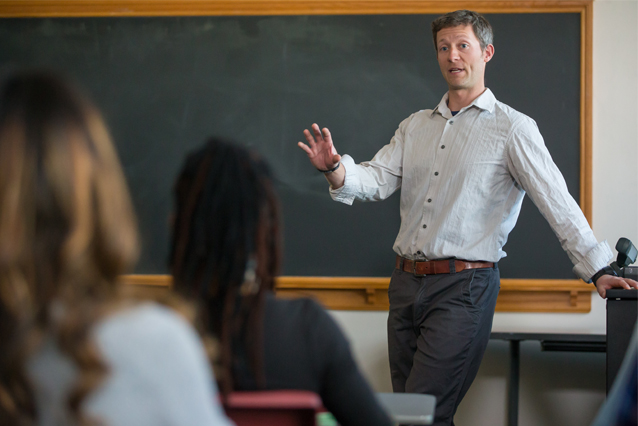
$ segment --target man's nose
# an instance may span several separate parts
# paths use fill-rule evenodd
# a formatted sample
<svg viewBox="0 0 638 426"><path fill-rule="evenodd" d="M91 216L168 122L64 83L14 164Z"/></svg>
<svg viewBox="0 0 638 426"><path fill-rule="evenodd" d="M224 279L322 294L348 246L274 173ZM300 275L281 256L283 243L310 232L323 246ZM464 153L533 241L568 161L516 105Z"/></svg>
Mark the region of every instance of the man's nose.
<svg viewBox="0 0 638 426"><path fill-rule="evenodd" d="M459 59L459 54L458 49L454 48L456 47L451 47L449 51L448 60L448 61L453 62Z"/></svg>

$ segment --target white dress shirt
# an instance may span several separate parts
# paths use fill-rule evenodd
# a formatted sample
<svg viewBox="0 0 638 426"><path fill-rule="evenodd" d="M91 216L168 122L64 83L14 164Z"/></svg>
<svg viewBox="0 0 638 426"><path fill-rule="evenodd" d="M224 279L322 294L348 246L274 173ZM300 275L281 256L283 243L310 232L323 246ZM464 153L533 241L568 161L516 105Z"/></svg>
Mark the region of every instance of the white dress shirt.
<svg viewBox="0 0 638 426"><path fill-rule="evenodd" d="M435 109L416 112L401 123L390 143L382 148L371 161L357 165L349 155L343 155L342 162L346 169L345 183L341 188L329 190L333 199L350 205L355 200L376 201L385 199L401 187L400 213L401 226L393 248L396 253L409 259L436 259L455 258L473 261L479 260L496 262L506 256L503 247L516 222L526 191L549 223L574 265L573 272L587 282L614 257L606 241L598 243L583 213L568 191L564 178L550 156L535 122L530 118L497 100L488 88L483 94L453 117L447 105L447 92Z"/></svg>

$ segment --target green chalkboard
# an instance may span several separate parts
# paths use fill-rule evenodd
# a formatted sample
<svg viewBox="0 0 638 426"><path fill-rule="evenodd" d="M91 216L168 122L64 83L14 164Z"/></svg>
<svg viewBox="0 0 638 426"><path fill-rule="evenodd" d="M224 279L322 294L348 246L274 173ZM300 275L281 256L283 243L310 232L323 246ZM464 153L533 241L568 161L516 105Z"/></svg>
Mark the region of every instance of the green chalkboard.
<svg viewBox="0 0 638 426"><path fill-rule="evenodd" d="M368 160L389 141L400 121L415 111L435 107L447 89L438 69L429 27L434 15L356 15L348 16L290 16L115 18L0 18L0 65L4 70L25 67L44 67L64 72L80 83L90 94L102 110L114 136L135 203L143 239L143 251L137 273L166 273L172 184L185 153L213 135L233 138L260 151L274 168L283 205L285 237L284 275L333 276L389 276L393 266L392 245L399 226L399 194L381 203L356 203L351 207L331 201L324 178L312 168L295 143L302 139L302 130L314 122L331 129L340 152L350 154L358 161ZM580 66L581 20L579 13L486 14L494 28L496 53L487 70L487 83L498 99L536 119L550 151L577 202L580 186ZM573 278L570 263L548 225L528 199L505 249L509 256L499 264L504 278Z"/></svg>

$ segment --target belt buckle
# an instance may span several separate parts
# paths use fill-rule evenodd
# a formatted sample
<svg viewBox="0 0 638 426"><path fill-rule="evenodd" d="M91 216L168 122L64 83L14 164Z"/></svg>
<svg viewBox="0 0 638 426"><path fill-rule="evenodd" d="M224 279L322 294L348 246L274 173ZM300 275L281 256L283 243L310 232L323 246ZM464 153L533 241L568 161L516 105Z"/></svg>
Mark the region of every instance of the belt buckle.
<svg viewBox="0 0 638 426"><path fill-rule="evenodd" d="M416 277L424 277L428 274L421 274L417 273L417 269L416 271L417 266L417 262L416 259L413 263L413 275Z"/></svg>

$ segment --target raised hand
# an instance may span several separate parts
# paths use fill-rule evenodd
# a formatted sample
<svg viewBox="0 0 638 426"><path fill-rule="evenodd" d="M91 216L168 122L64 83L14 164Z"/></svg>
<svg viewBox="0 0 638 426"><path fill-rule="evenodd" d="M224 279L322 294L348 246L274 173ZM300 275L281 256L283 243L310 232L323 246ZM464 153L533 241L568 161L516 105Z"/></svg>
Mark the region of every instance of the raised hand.
<svg viewBox="0 0 638 426"><path fill-rule="evenodd" d="M338 164L341 159L334 146L330 132L326 127L322 131L316 123L315 123L311 125L312 132L307 129L304 130L304 134L308 143L307 145L302 142L298 142L298 146L305 151L314 167L320 170L331 170Z"/></svg>

